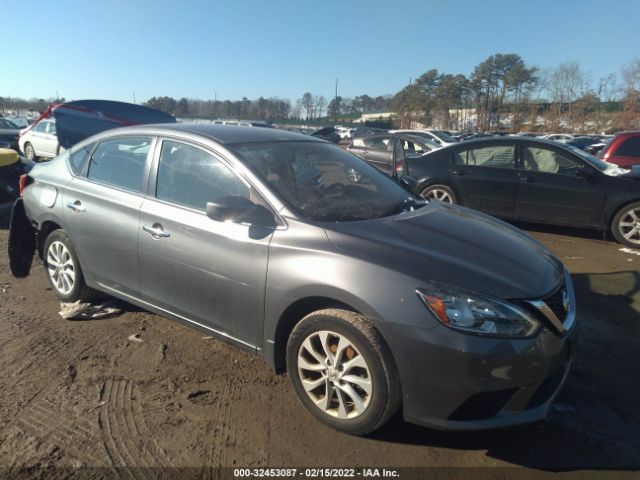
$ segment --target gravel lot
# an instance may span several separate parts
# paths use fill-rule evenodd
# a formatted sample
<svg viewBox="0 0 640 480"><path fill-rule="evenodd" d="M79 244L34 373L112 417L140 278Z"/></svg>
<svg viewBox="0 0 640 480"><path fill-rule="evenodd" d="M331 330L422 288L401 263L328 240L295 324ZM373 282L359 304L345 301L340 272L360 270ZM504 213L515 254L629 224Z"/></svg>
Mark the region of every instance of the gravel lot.
<svg viewBox="0 0 640 480"><path fill-rule="evenodd" d="M572 371L547 421L521 427L473 433L444 433L406 424L398 417L373 436L358 439L327 429L303 411L284 376L276 376L256 357L163 318L125 304L125 314L107 320L69 321L58 317L59 303L47 286L42 266L37 262L29 278L18 280L9 275L7 254L7 220L0 218L0 389L0 466L7 472L35 478L51 478L45 467L123 467L115 472L122 478L152 478L171 475L172 467L189 467L198 478L212 478L219 474L218 467L368 466L413 467L517 467L525 474L583 469L640 469L640 386L640 273L640 252L622 252L620 246L591 234L573 231L560 234L544 229L528 230L557 254L570 269L575 284L581 332ZM139 334L142 343L129 341L131 334ZM231 469L221 473L233 479Z"/></svg>

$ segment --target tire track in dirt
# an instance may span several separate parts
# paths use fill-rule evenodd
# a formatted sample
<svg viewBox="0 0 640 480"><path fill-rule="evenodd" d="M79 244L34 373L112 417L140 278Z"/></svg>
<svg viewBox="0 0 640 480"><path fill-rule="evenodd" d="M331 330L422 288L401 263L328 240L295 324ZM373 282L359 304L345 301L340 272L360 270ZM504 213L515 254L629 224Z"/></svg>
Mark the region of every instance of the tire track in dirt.
<svg viewBox="0 0 640 480"><path fill-rule="evenodd" d="M207 430L213 430L213 434L207 457L208 461L202 473L203 477L211 480L226 478L232 474L229 471L223 468L229 466L229 452L236 443L238 416L241 412L234 412L234 408L236 401L240 398L242 389L242 383L234 378L227 382L215 392L218 400L216 404L216 411L212 420L207 423Z"/></svg>
<svg viewBox="0 0 640 480"><path fill-rule="evenodd" d="M103 443L108 452L108 456L113 466L123 470L127 476L136 480L146 479L151 472L151 466L155 476L160 471L164 471L165 467L158 454L159 449L156 443L152 442L143 421L140 408L134 406L135 388L133 380L111 379L105 382L104 395L106 402L105 408L101 412L101 422L105 436Z"/></svg>
<svg viewBox="0 0 640 480"><path fill-rule="evenodd" d="M93 445L98 444L98 439L91 430L91 423L84 418L77 418L73 413L66 409L56 407L46 398L31 405L28 411L19 417L18 422L21 428L35 437L52 444L68 453L75 458L82 461L86 459L90 461L92 465L100 465L105 463L104 458L95 455L89 448Z"/></svg>

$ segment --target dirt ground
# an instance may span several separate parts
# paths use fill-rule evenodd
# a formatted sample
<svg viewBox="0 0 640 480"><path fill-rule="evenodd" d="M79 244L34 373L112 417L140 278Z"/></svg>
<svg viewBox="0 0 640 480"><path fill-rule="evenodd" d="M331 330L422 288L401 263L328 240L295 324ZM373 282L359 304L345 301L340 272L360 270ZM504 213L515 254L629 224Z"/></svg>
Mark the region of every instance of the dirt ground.
<svg viewBox="0 0 640 480"><path fill-rule="evenodd" d="M233 477L233 470L220 471L217 467L338 467L516 467L524 473L605 469L640 469L640 334L640 252L622 252L619 245L585 232L554 232L550 229L527 229L556 253L570 269L575 284L581 332L571 373L546 421L520 427L472 433L444 433L406 424L398 417L372 436L357 439L331 430L308 416L296 399L286 376L275 376L260 359L163 318L127 305L125 314L106 320L70 321L59 318L57 297L47 287L44 272L38 261L28 279L14 279L8 270L6 220L0 220L0 467L0 476L18 474L36 478L51 478L49 467L122 467L114 470L120 478L176 477L174 467L188 467L195 478ZM142 343L127 339L138 333Z"/></svg>

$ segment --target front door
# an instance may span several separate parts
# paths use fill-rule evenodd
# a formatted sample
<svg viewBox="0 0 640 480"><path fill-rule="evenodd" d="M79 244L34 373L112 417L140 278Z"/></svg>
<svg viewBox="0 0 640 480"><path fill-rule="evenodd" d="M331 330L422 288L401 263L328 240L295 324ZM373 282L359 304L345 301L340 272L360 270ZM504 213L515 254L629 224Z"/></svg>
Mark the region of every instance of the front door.
<svg viewBox="0 0 640 480"><path fill-rule="evenodd" d="M520 155L522 168L516 210L517 218L529 221L570 225L594 226L599 225L606 194L602 174L585 162L562 149L525 143L521 147Z"/></svg>
<svg viewBox="0 0 640 480"><path fill-rule="evenodd" d="M264 298L269 244L273 230L255 228L250 225L215 221L206 215L206 204L221 197L241 195L255 201L255 191L222 160L210 152L197 146L172 140L164 140L160 150L154 190L142 204L138 231L141 278L144 300L186 320L256 345L262 337Z"/></svg>

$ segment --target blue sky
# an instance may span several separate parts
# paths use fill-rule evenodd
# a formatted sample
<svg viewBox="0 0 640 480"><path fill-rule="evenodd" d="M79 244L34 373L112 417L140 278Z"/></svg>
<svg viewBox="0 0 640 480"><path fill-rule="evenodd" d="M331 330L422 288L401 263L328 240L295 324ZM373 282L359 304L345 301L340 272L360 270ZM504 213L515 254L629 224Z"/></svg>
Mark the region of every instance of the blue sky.
<svg viewBox="0 0 640 480"><path fill-rule="evenodd" d="M504 0L405 0L337 0L311 1L304 0L222 1L64 0L48 1L14 0L3 4L3 40L0 44L0 96L50 98L59 95L68 99L97 98L131 101L134 90L138 103L159 95L209 99L233 99L277 96L296 100L306 91L332 98L335 79L339 77L339 95L350 97L366 93L372 96L395 93L412 79L432 68L448 73L469 74L477 64L493 53L519 53L527 64L549 69L567 60L577 60L596 84L600 77L619 72L622 66L640 53L640 0Z"/></svg>

